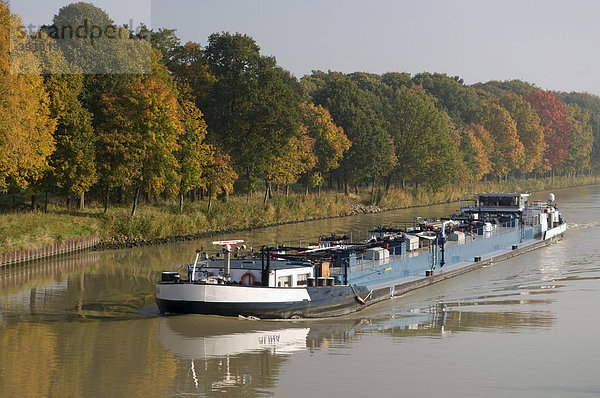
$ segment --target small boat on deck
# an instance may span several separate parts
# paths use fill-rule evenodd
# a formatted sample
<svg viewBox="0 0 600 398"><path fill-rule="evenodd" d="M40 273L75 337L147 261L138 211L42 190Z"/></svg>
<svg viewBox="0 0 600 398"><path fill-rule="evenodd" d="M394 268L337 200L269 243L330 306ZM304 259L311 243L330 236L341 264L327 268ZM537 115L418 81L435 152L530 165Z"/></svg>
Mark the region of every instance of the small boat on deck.
<svg viewBox="0 0 600 398"><path fill-rule="evenodd" d="M213 256L198 251L193 264L187 265L187 276L176 272L163 272L161 280L156 285L156 302L161 313L190 313L263 318L316 318L338 316L358 311L370 305L501 260L553 243L565 233L567 225L554 202L554 194L549 194L547 202L529 202L529 193L483 193L474 195L461 203L460 213L441 220L419 220L402 228L378 227L371 231L368 241L352 242L349 236L331 235L304 246L264 246L258 251L246 248L241 240L220 241L212 243L223 248Z"/></svg>

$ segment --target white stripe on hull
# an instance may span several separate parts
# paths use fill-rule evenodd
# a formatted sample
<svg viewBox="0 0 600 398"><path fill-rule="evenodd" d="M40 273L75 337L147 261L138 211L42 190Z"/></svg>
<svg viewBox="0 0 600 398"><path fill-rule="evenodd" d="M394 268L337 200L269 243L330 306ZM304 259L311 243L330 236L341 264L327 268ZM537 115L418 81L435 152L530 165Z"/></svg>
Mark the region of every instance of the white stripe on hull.
<svg viewBox="0 0 600 398"><path fill-rule="evenodd" d="M204 302L215 303L266 303L310 301L310 296L305 288L292 288L254 287L202 284L189 284L185 283L173 284L168 283L166 284L157 284L156 289L156 297L163 300Z"/></svg>
<svg viewBox="0 0 600 398"><path fill-rule="evenodd" d="M558 235L563 234L566 230L566 223L564 223L556 227L551 229L545 232L545 240L552 238Z"/></svg>

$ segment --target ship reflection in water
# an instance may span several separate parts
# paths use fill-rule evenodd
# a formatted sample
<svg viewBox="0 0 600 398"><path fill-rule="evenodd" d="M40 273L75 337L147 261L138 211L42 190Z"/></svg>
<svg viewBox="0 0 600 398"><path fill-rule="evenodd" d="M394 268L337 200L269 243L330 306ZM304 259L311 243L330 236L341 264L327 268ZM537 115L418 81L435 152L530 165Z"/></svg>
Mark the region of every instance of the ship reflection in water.
<svg viewBox="0 0 600 398"><path fill-rule="evenodd" d="M161 346L174 356L178 363L177 375L171 386L171 392L183 394L214 392L225 392L229 394L254 396L275 387L286 363L294 359L292 354L334 348L338 350L351 349L351 343L365 335L382 334L394 338L444 338L452 333L475 330L486 331L527 328L551 328L556 319L550 311L508 312L480 311L487 305L512 305L511 300L499 300L488 301L482 300L475 303L447 303L402 314L376 316L354 319L341 318L322 320L284 322L276 321L257 321L196 315L185 315L161 317L158 323L158 339ZM547 304L549 300L529 300L529 304ZM524 304L521 300L513 304ZM470 307L478 307L476 311Z"/></svg>

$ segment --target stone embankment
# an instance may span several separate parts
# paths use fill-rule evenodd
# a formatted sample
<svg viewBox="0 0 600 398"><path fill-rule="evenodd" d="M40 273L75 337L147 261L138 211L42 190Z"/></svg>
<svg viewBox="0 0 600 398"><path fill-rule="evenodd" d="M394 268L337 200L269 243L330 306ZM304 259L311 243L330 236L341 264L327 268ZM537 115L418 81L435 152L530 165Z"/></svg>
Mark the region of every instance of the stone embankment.
<svg viewBox="0 0 600 398"><path fill-rule="evenodd" d="M372 213L379 213L383 210L376 206L372 205L368 206L365 206L361 204L350 204L351 212L349 215L365 214Z"/></svg>

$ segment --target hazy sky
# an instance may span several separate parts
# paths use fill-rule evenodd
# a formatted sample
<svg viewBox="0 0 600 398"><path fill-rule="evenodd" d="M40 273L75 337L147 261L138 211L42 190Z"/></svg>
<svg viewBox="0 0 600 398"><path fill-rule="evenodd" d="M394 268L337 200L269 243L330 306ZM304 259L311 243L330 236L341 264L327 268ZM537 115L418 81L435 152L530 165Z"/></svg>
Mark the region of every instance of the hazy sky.
<svg viewBox="0 0 600 398"><path fill-rule="evenodd" d="M91 2L106 10L116 22L138 25L141 20L154 28L175 28L182 41L195 41L205 45L210 33L224 31L245 33L253 37L261 47L263 54L276 56L279 64L299 77L315 69L347 72L362 71L381 73L392 71L416 73L423 71L437 72L461 76L467 83L518 78L534 83L544 89L591 92L600 95L600 22L600 1L589 0L501 1L447 0L416 1L390 0L299 0L295 1L277 0L103 0ZM21 15L25 23L46 24L60 7L70 1L12 0L11 9Z"/></svg>

